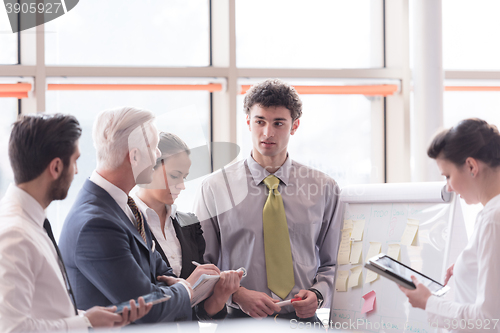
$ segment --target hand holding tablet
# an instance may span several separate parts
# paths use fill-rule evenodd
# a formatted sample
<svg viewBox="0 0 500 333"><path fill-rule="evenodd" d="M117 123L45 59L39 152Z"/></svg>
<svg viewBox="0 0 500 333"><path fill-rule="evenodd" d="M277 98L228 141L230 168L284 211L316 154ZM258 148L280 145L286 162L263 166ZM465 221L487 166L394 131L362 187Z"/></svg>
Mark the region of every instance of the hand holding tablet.
<svg viewBox="0 0 500 333"><path fill-rule="evenodd" d="M412 276L416 277L423 285L429 289L431 293L437 296L443 296L449 289L449 287L442 284L411 268L385 254L382 253L369 259L365 266L368 269L395 282L406 289L414 290L416 287Z"/></svg>

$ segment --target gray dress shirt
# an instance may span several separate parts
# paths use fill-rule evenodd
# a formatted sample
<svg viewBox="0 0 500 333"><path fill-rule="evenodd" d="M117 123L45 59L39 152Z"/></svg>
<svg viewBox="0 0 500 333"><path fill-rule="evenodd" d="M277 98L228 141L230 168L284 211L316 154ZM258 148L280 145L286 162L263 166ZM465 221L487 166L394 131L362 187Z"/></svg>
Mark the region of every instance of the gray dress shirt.
<svg viewBox="0 0 500 333"><path fill-rule="evenodd" d="M222 270L236 269L243 266L247 269L248 274L240 283L245 288L266 293L276 299L280 299L267 288L266 266L264 251L262 210L269 192L263 181L270 174L250 156L249 157L213 174L203 182L195 204L195 211L201 222L206 244L205 261L215 264ZM281 180L278 189L282 195L289 231L294 270L295 286L285 299L290 299L301 289L315 288L322 293L325 302L324 306L328 306L331 300L341 225L342 214L339 203L340 189L335 181L326 174L293 161L288 157L284 164L273 174ZM292 306L283 307L281 312L286 313L295 311ZM238 305L231 303L234 308Z"/></svg>

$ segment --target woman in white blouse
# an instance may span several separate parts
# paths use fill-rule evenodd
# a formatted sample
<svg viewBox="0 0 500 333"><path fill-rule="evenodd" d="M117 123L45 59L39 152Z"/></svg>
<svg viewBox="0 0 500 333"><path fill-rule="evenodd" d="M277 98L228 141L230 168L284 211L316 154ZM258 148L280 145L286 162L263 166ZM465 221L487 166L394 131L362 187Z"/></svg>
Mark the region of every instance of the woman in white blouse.
<svg viewBox="0 0 500 333"><path fill-rule="evenodd" d="M232 272L220 272L216 266L210 265L193 266L192 261L203 263L203 256L205 249L205 242L199 220L194 214L177 211L174 201L184 188L184 180L188 176L191 165L190 150L186 144L175 134L161 132L158 147L161 152L161 156L154 167L153 180L151 184L140 187L133 197L139 208L145 214L148 225L151 230L156 249L178 277L183 278L194 285L200 273L211 274L220 274L220 278L214 289L214 294L206 300L198 305L193 314L193 320L197 317L201 320L225 318L227 311L225 304L228 299L238 288L242 273ZM193 274L196 269L197 273Z"/></svg>
<svg viewBox="0 0 500 333"><path fill-rule="evenodd" d="M500 332L500 165L500 134L497 127L479 119L465 119L453 128L443 131L435 137L428 150L428 156L436 160L439 169L447 180L447 189L460 195L467 204L481 203L484 207L477 217L473 233L466 247L459 256L455 264L448 269L444 284L453 276L455 280L455 301L450 301L432 295L430 291L413 276L416 290L410 290L400 287L409 299L412 306L426 310L432 327L441 327L462 332L466 331L475 332L481 331Z"/></svg>

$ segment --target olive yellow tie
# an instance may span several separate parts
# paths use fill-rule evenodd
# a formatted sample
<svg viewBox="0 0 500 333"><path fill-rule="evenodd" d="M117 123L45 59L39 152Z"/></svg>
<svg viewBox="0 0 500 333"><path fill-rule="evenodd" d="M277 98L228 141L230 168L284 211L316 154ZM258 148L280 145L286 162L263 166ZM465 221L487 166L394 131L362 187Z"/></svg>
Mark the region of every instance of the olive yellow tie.
<svg viewBox="0 0 500 333"><path fill-rule="evenodd" d="M287 222L282 197L278 190L279 179L272 174L264 179L264 184L269 188L269 194L263 209L263 227L267 278L268 288L278 296L283 299L287 296L295 285L290 241Z"/></svg>

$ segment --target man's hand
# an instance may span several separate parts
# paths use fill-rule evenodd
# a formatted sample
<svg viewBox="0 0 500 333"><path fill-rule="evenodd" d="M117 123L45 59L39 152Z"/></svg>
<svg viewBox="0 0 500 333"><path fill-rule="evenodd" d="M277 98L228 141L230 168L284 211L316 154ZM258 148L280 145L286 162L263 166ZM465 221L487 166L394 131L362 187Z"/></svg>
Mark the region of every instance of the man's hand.
<svg viewBox="0 0 500 333"><path fill-rule="evenodd" d="M410 303L413 307L420 308L425 310L428 299L432 294L428 288L417 280L416 276L411 276L412 280L416 287L416 289L414 290L407 289L399 285L400 290L408 297Z"/></svg>
<svg viewBox="0 0 500 333"><path fill-rule="evenodd" d="M309 290L301 290L293 297L299 297L303 300L299 301L292 302L292 306L294 307L296 314L299 318L309 318L314 316L316 312L318 305L318 301L315 293Z"/></svg>
<svg viewBox="0 0 500 333"><path fill-rule="evenodd" d="M157 279L158 281L163 282L168 286L171 286L175 284L180 282L180 281L184 279L182 279L169 276L161 275L163 276L158 276Z"/></svg>
<svg viewBox="0 0 500 333"><path fill-rule="evenodd" d="M171 286L177 283L182 283L185 287L189 289L189 293L191 298L193 297L193 292L192 285L186 280L180 278L176 278L169 276L161 275L163 276L158 276L157 279L158 281L163 282L168 286Z"/></svg>
<svg viewBox="0 0 500 333"><path fill-rule="evenodd" d="M240 286L240 282L243 275L243 271L237 272L233 270L229 271L224 271L220 273L220 277L217 283L214 288L214 292L213 294L220 298L224 299L224 304L230 296L238 290Z"/></svg>
<svg viewBox="0 0 500 333"><path fill-rule="evenodd" d="M122 319L123 325L134 322L139 319L145 316L152 308L153 304L150 302L146 304L143 297L139 297L138 302L138 307L134 300L130 300L130 311L128 307L124 308L122 315Z"/></svg>
<svg viewBox="0 0 500 333"><path fill-rule="evenodd" d="M152 303L146 304L143 298L139 297L139 305L137 306L134 300L130 300L130 309L127 307L124 308L122 314L113 313L116 311L116 306L107 308L105 307L96 306L86 311L85 315L89 320L93 328L106 327L119 327L127 325L145 316L151 309L153 305Z"/></svg>
<svg viewBox="0 0 500 333"><path fill-rule="evenodd" d="M213 294L205 301L204 306L205 310L209 316L213 316L223 309L228 298L235 292L239 289L240 283L243 273L242 271L238 272L233 270L231 271L225 271L221 272L219 280L215 286Z"/></svg>
<svg viewBox="0 0 500 333"><path fill-rule="evenodd" d="M264 318L272 314L281 310L279 306L275 304L279 300L274 300L265 293L249 290L241 286L233 295L233 301L240 306L240 309L245 313L249 315L254 318Z"/></svg>
<svg viewBox="0 0 500 333"><path fill-rule="evenodd" d="M198 280L202 274L213 275L217 275L221 274L219 268L212 264L205 264L203 265L197 266L196 268L186 280L187 281L192 285L194 285Z"/></svg>
<svg viewBox="0 0 500 333"><path fill-rule="evenodd" d="M450 279L453 274L454 264L452 265L448 268L446 273L444 285L446 286Z"/></svg>

